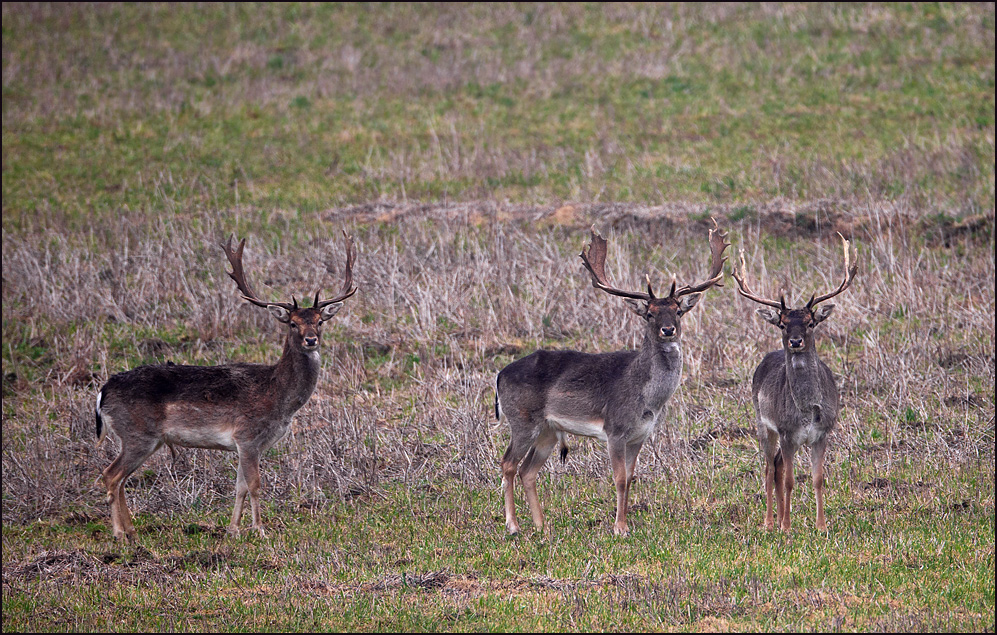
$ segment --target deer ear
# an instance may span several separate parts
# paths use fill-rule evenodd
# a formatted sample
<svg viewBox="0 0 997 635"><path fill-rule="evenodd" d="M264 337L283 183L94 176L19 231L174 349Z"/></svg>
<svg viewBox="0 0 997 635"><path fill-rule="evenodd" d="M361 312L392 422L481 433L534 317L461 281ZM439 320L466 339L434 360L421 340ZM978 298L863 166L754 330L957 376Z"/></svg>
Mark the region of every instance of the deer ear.
<svg viewBox="0 0 997 635"><path fill-rule="evenodd" d="M778 326L781 324L781 312L773 308L765 307L756 309L756 312L764 319L768 322Z"/></svg>
<svg viewBox="0 0 997 635"><path fill-rule="evenodd" d="M625 301L632 311L641 317L647 319L647 315L648 305L642 301L626 298Z"/></svg>
<svg viewBox="0 0 997 635"><path fill-rule="evenodd" d="M821 322L829 316L832 312L835 306L834 304L826 304L819 306L813 314L813 317L815 324Z"/></svg>
<svg viewBox="0 0 997 635"><path fill-rule="evenodd" d="M694 307L702 297L702 293L693 293L681 297L679 301L679 307L680 313L686 313Z"/></svg>
<svg viewBox="0 0 997 635"><path fill-rule="evenodd" d="M343 302L337 302L326 306L321 309L321 313L320 317L323 322L328 320L335 316L343 306Z"/></svg>
<svg viewBox="0 0 997 635"><path fill-rule="evenodd" d="M267 305L268 311L272 314L274 318L283 323L286 323L290 321L290 312L286 309L282 307L275 305Z"/></svg>

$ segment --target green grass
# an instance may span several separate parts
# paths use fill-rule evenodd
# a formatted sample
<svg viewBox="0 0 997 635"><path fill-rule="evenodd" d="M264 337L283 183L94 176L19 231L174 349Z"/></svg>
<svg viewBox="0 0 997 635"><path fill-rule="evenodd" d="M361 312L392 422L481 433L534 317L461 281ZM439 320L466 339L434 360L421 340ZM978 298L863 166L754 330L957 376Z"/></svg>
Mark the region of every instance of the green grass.
<svg viewBox="0 0 997 635"><path fill-rule="evenodd" d="M226 517L179 512L165 518L137 517L141 548L113 544L103 523L76 517L4 528L4 545L15 543L38 565L34 571L27 564L5 577L4 621L12 631L32 624L60 630L225 630L250 628L273 630L599 630L610 622L628 630L691 628L888 630L907 627L936 629L984 629L992 622L994 521L966 483L967 501L955 505L932 499L930 485L917 494L901 495L889 510L861 490L851 494L839 483L830 489L831 530L825 535L812 529L812 505L800 504L801 527L790 537L757 528L764 509L758 501L730 503L722 490L712 502L664 484L639 483L631 537L619 540L606 531L611 503L608 483L565 477L540 482L552 528L540 536L527 525L521 538L505 538L497 495L434 481L384 489L378 497L363 497L319 511L283 517L271 537L223 538ZM67 575L78 581L71 586L59 584Z"/></svg>
<svg viewBox="0 0 997 635"><path fill-rule="evenodd" d="M747 204L774 198L899 199L926 210L939 205L969 211L993 208L994 11L971 5L752 7L405 7L376 5L163 7L139 4L97 9L11 7L4 10L3 170L4 228L33 227L59 221L78 227L160 209L174 214L247 205L268 214L279 209L301 215L368 200L504 199L548 203L559 200L656 202L674 200Z"/></svg>

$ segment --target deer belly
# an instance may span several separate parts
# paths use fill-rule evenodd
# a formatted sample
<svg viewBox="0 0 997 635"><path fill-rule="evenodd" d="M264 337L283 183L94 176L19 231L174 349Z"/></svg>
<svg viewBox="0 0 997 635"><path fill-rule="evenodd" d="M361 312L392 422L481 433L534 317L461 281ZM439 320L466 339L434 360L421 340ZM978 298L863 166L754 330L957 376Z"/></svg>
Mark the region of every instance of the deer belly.
<svg viewBox="0 0 997 635"><path fill-rule="evenodd" d="M599 418L569 417L565 416L549 415L547 419L551 427L556 431L569 433L580 436L593 437L604 441L609 440L604 429L604 420Z"/></svg>
<svg viewBox="0 0 997 635"><path fill-rule="evenodd" d="M237 450L231 418L231 413L217 413L210 408L203 408L186 404L170 404L165 411L167 416L162 429L162 440L171 445L186 447L227 450Z"/></svg>
<svg viewBox="0 0 997 635"><path fill-rule="evenodd" d="M228 428L213 427L181 428L174 427L164 432L163 441L170 445L197 448L227 450L233 451L237 449L232 429Z"/></svg>

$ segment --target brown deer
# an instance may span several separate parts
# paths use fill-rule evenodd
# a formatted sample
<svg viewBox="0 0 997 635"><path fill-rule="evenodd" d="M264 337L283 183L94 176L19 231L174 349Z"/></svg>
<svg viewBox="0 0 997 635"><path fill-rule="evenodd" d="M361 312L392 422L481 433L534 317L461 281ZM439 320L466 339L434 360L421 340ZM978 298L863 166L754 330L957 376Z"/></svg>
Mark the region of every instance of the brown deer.
<svg viewBox="0 0 997 635"><path fill-rule="evenodd" d="M677 288L674 280L667 296L657 298L647 277L647 293L626 291L611 286L604 271L608 243L592 229L591 243L579 254L595 288L624 299L645 322L644 340L640 349L594 354L571 351L537 351L504 367L498 375L496 385L496 416L508 420L512 440L501 461L506 527L511 535L521 531L516 518L513 485L518 471L536 529L544 527L544 517L536 489L537 474L557 444L563 461L567 455L566 434L594 437L607 443L616 489L616 514L613 530L616 535L628 535L628 498L639 451L656 426L665 405L678 386L682 373L681 317L695 306L704 291L722 282L726 232L720 232L715 223L709 234L711 257L710 273L705 281Z"/></svg>
<svg viewBox="0 0 997 635"><path fill-rule="evenodd" d="M740 272L733 271L740 295L763 305L757 312L764 319L782 330L783 349L767 354L755 370L752 381L752 395L757 418L757 434L765 465L766 512L765 527L770 530L775 529L772 508L774 490L779 528L787 532L791 530L791 493L794 485L793 462L797 450L803 446L811 447L811 470L817 505L817 529L826 530L824 510L824 462L828 435L835 425L839 411L839 395L834 377L829 367L818 358L814 342L814 329L830 315L835 305L817 306L848 288L857 272L857 263L852 263L848 240L839 234L843 242L845 275L839 287L832 292L818 296L813 295L802 309L789 309L782 294L777 302L753 294L744 279L745 264L742 250L740 257Z"/></svg>
<svg viewBox="0 0 997 635"><path fill-rule="evenodd" d="M246 279L241 262L245 238L233 252L231 236L223 248L234 271L229 273L245 300L268 311L288 327L282 355L275 365L234 363L216 366L148 365L112 376L98 393L95 410L98 444L110 427L121 440L120 454L102 473L111 509L113 535L119 539L134 540L135 531L124 495L124 481L165 443L171 450L176 446L234 451L239 454L234 510L228 532L237 536L246 495L250 496L253 529L264 535L260 512L260 457L289 431L292 416L308 401L316 385L320 367L319 348L323 323L333 317L357 290L351 281L355 252L352 238L345 234L347 253L344 284L337 297L321 301L317 291L312 307L299 307L292 295L293 303L261 301Z"/></svg>

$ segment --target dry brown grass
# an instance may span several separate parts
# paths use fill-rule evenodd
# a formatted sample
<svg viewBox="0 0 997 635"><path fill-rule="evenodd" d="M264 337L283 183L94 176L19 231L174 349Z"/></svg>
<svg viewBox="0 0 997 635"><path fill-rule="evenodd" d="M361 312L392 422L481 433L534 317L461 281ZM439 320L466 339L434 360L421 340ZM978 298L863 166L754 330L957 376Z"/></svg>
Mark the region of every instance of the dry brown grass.
<svg viewBox="0 0 997 635"><path fill-rule="evenodd" d="M279 236L250 236L246 267L264 295L304 294L336 279L340 225L356 235L360 253L355 273L361 290L326 332L323 375L312 401L298 414L292 436L264 461L265 479L278 501L299 500L313 506L378 490L381 484L457 478L471 488L492 487L507 434L493 419L493 377L503 365L542 346L602 351L634 346L640 330L622 304L591 289L576 256L593 221L610 237L609 276L624 285L650 271L659 284L697 277L706 263L706 210L695 206L580 206L570 215L550 209L470 203L448 206L377 206L332 211L317 227ZM827 203L798 208L773 201L748 220L725 221L731 209L710 209L730 231L734 253L743 248L752 278L762 293L786 289L794 300L837 283L842 259L833 229L846 230L858 250L861 272L819 337L822 356L837 373L845 407L832 444L832 465L852 465L853 474L831 474L857 488L870 478L869 469L888 479L893 463L954 466L993 462L994 301L993 216L967 231L909 216L895 206L840 210ZM224 232L209 215L196 228L162 220L128 228L104 241L56 233L34 238L4 233L4 381L3 506L5 522L63 514L68 508L98 519L106 512L94 479L112 456L114 442L94 449L92 406L96 391L109 375L144 360L204 364L277 359L279 329L266 314L240 301L226 276L218 243ZM728 286L711 292L686 321L684 382L642 463L647 475L700 483L713 477L702 469L703 453L751 434L750 374L763 353L777 347L777 337ZM132 479L136 508L163 514L195 503L225 506L232 488L232 458L215 452L185 451L175 464L162 452ZM582 441L568 465L553 470L604 476L607 468L599 445Z"/></svg>

